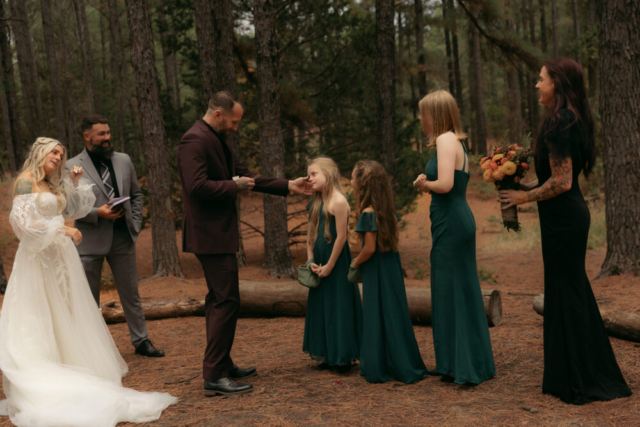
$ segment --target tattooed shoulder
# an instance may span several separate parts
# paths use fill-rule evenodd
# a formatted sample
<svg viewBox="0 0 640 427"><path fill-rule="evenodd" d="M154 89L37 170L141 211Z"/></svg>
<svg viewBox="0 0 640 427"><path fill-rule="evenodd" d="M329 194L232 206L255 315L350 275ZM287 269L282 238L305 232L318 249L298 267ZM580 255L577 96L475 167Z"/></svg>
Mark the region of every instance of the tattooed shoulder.
<svg viewBox="0 0 640 427"><path fill-rule="evenodd" d="M15 197L21 195L27 194L31 194L33 191L33 189L31 181L29 178L19 178L15 184L13 196Z"/></svg>

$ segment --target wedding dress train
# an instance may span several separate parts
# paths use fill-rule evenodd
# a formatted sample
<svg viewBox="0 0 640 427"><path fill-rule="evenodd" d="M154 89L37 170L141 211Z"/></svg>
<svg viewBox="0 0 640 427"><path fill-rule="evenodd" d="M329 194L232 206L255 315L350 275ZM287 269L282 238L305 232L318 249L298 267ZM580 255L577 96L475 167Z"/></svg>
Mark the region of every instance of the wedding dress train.
<svg viewBox="0 0 640 427"><path fill-rule="evenodd" d="M94 205L95 197L88 181L83 180L75 186L66 179L67 199L48 193L20 195L13 200L10 222L20 242L0 315L0 368L3 374L3 388L7 399L0 403L0 415L8 415L13 423L19 426L115 426L119 421L142 422L157 419L165 408L178 400L167 393L140 392L122 387L121 379L128 370L92 297L79 256L72 240L64 235L64 222L86 216Z"/></svg>

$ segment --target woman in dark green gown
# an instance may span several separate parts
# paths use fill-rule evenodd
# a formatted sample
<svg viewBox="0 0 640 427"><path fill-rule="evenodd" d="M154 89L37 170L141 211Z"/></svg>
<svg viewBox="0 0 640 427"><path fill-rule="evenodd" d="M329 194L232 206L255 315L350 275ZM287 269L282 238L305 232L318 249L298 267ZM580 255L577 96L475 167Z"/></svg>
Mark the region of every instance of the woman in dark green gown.
<svg viewBox="0 0 640 427"><path fill-rule="evenodd" d="M340 186L338 168L330 158L318 157L311 162L308 169L310 177L309 181L316 195L308 207L310 213L307 251L309 259L313 259L312 270L322 278L319 287L310 288L307 303L303 350L315 360L322 362L324 366L349 368L359 358L362 338L362 306L358 285L350 283L347 278L352 257L346 239L349 208Z"/></svg>
<svg viewBox="0 0 640 427"><path fill-rule="evenodd" d="M432 239L431 264L432 325L436 364L434 373L459 384L479 384L495 376L495 367L488 328L476 265L475 220L466 200L466 191L469 178L466 149L461 140L467 137L460 129L458 109L452 96L447 91L438 91L428 95L419 102L423 129L437 147L437 155L429 161L424 175L420 175L414 184L422 190L431 192L432 198L430 212Z"/></svg>
<svg viewBox="0 0 640 427"><path fill-rule="evenodd" d="M358 195L358 211L360 215L355 231L362 236L363 249L353 263L353 267L360 267L362 272L364 306L363 311L364 326L363 339L360 361L360 372L368 382L375 383L397 380L406 383L414 383L426 377L426 369L420 354L409 313L400 257L397 251L398 237L397 220L391 188L385 169L379 163L372 161L359 161L352 172L352 186Z"/></svg>

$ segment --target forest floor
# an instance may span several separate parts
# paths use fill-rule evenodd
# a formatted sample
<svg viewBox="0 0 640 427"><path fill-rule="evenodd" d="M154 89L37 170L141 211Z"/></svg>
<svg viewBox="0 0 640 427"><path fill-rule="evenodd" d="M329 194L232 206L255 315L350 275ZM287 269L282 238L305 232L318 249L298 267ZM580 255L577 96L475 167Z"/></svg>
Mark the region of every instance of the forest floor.
<svg viewBox="0 0 640 427"><path fill-rule="evenodd" d="M256 366L259 375L250 379L255 391L241 396L205 398L202 392L201 363L205 345L205 326L203 317L194 317L148 321L148 329L154 344L166 352L165 358L155 359L136 356L130 342L126 324L109 325L114 339L130 370L123 381L125 386L146 391L165 391L179 398L179 403L168 408L153 426L268 425L411 425L512 426L516 425L591 426L640 425L640 345L615 338L611 341L623 374L635 394L629 398L578 406L566 405L556 398L541 393L543 365L542 318L531 309L534 296L543 292L543 267L539 240L538 217L535 207L527 207L519 216L525 230L518 234L504 232L496 219L500 216L494 190L474 175L467 197L477 223L477 259L483 289L499 289L502 295L504 319L502 325L490 329L497 371L495 378L477 386L461 386L430 377L412 386L397 382L369 385L355 368L348 374L317 370L315 362L301 351L305 318L239 319L232 355L238 366ZM620 276L594 280L605 257L603 241L603 207L592 204L592 249L587 252L587 271L600 307L640 312L638 292L640 277ZM429 287L429 255L431 240L428 210L431 196L423 195L417 199L414 209L402 217L400 252L408 275L406 286ZM185 280L166 278L140 283L140 292L144 302L187 297L205 297L206 285L201 268L194 255L180 253ZM0 184L0 250L6 274L10 274L17 242L7 221L11 204L9 193L10 183ZM240 279L268 281L277 279L262 270L263 242L260 235L247 229L245 244L248 266L240 270ZM140 234L137 250L140 279L151 276L151 232L147 229ZM431 369L435 366L431 327L414 326L415 332L425 364ZM260 195L243 197L243 220L257 227L262 227ZM292 249L296 263L302 263L306 257L303 245L297 244ZM118 299L115 289L107 287L102 293L102 301ZM301 201L290 206L290 212L299 211L305 204ZM11 424L3 417L0 426Z"/></svg>

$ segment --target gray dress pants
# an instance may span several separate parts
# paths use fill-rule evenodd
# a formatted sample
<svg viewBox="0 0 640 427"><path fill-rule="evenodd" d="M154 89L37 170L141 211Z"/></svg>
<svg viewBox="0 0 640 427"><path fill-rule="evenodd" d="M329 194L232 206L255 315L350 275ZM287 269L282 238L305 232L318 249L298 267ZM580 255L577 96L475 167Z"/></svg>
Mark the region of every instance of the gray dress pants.
<svg viewBox="0 0 640 427"><path fill-rule="evenodd" d="M100 302L100 286L103 262L106 259L112 271L129 330L132 344L136 347L148 338L148 334L138 289L138 278L135 245L127 229L114 227L113 241L109 253L105 255L84 255L80 256L92 294L98 306Z"/></svg>

